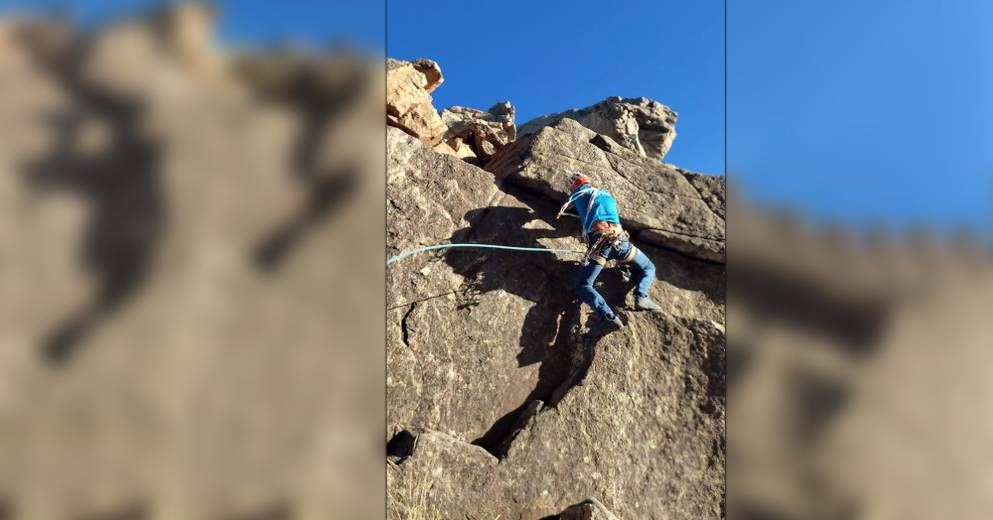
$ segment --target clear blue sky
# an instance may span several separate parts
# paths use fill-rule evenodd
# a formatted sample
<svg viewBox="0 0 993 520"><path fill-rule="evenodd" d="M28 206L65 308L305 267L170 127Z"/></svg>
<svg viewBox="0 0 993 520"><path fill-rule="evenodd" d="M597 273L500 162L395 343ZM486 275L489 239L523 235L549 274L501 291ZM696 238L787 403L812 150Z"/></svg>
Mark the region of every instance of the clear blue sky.
<svg viewBox="0 0 993 520"><path fill-rule="evenodd" d="M943 230L968 226L988 234L993 217L993 1L984 0L896 0L805 2L762 0L728 1L728 178L759 200L800 207L819 220L838 221L852 225L879 224L899 230L922 222Z"/></svg>
<svg viewBox="0 0 993 520"><path fill-rule="evenodd" d="M654 98L678 111L677 138L665 161L691 169L718 174L724 171L724 6L722 0L660 0L632 3L577 0L492 1L488 2L395 0L389 1L387 54L404 60L427 56L439 62L446 80L433 94L437 109L458 104L487 110L496 101L507 100L516 106L518 123L540 115L589 105L612 95Z"/></svg>

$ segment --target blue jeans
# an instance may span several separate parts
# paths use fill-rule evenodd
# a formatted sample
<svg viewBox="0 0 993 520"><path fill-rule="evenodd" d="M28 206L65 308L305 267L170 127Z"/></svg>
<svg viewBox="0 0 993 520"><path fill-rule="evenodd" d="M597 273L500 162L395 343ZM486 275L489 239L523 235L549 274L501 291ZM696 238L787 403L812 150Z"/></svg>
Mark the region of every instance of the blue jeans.
<svg viewBox="0 0 993 520"><path fill-rule="evenodd" d="M617 316L595 288L594 283L604 267L592 258L588 264L580 268L575 289L581 300L595 310L603 317L609 320ZM652 261L639 249L630 264L633 268L636 286L634 293L636 297L647 297L655 275L655 267ZM632 245L626 237L617 247L612 246L605 248L599 256L605 260L616 260L625 258L630 252ZM590 235L591 243L596 241L597 235Z"/></svg>

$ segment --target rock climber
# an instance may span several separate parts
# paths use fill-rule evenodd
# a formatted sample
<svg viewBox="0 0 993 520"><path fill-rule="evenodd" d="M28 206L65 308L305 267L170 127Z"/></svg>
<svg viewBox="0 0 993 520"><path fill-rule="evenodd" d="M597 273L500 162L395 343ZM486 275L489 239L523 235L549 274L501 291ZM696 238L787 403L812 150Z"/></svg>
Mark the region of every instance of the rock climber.
<svg viewBox="0 0 993 520"><path fill-rule="evenodd" d="M589 177L580 173L575 173L569 179L569 198L559 211L559 217L573 204L582 224L583 236L587 244L587 251L577 278L576 290L581 300L596 311L601 319L594 327L597 332L623 328L624 324L599 293L593 285L608 260L614 260L619 264L631 264L635 269L635 309L661 313L662 308L649 298L649 291L655 276L655 267L651 260L631 243L629 235L621 226L616 201L608 191L593 186Z"/></svg>

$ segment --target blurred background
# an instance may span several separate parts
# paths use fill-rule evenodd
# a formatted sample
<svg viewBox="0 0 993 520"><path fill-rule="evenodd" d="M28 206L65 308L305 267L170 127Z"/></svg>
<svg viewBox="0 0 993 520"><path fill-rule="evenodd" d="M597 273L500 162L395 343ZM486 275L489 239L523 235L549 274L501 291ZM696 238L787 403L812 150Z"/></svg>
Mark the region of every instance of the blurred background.
<svg viewBox="0 0 993 520"><path fill-rule="evenodd" d="M989 518L993 513L990 404L993 391L989 375L991 337L988 314L993 300L993 269L990 226L993 215L993 118L992 5L979 1L777 2L727 1L727 174L731 188L728 224L728 509L731 519L874 519Z"/></svg>
<svg viewBox="0 0 993 520"><path fill-rule="evenodd" d="M384 515L383 274L383 5L338 3L79 1L71 2L5 2L0 9L0 321L0 518L49 519L189 519L379 518Z"/></svg>

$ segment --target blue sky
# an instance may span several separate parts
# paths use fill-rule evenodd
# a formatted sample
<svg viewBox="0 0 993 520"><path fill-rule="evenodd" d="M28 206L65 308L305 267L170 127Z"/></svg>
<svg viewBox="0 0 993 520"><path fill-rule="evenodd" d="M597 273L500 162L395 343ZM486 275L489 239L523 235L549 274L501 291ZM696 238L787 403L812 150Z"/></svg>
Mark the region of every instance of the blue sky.
<svg viewBox="0 0 993 520"><path fill-rule="evenodd" d="M896 0L805 2L763 0L731 1L728 6L728 178L757 200L800 208L816 220L844 222L856 226L879 224L900 230L924 223L943 231L966 226L988 234L993 216L993 26L993 3L985 0L927 1Z"/></svg>
<svg viewBox="0 0 993 520"><path fill-rule="evenodd" d="M665 161L695 170L718 174L724 169L724 48L724 8L722 0L660 0L640 2L634 5L585 0L558 0L489 2L393 0L389 3L387 52L392 57L406 59L429 57L439 62L446 80L433 94L436 108L458 105L487 109L496 101L507 100L516 106L518 123L551 112L590 105L612 95L653 98L678 111L677 138Z"/></svg>

